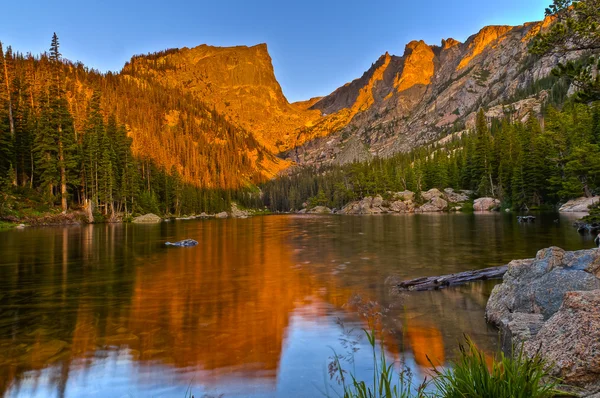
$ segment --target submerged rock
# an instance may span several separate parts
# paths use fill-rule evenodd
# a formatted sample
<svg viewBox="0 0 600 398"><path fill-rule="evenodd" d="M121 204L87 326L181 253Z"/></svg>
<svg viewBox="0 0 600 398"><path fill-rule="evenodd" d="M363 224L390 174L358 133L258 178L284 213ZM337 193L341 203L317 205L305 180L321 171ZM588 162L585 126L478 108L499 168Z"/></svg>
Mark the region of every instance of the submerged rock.
<svg viewBox="0 0 600 398"><path fill-rule="evenodd" d="M162 219L158 216L154 214L150 213L145 215L139 216L133 219L132 223L144 223L149 224L154 223L158 223L162 222Z"/></svg>
<svg viewBox="0 0 600 398"><path fill-rule="evenodd" d="M185 247L190 247L197 246L198 244L198 242L192 239L186 239L181 241L180 241L172 243L173 242L166 242L165 244L166 246Z"/></svg>
<svg viewBox="0 0 600 398"><path fill-rule="evenodd" d="M533 216L517 216L517 219L519 223L531 223L535 221L537 217Z"/></svg>
<svg viewBox="0 0 600 398"><path fill-rule="evenodd" d="M512 261L509 265L502 284L495 287L487 304L486 313L487 320L500 328L503 335L505 349L510 349L511 345L524 343L525 353L532 356L539 352L552 366L552 373L564 379L565 382L596 391L600 391L600 383L595 386L592 381L600 381L600 249L567 252L557 247L552 247L538 252L535 259Z"/></svg>
<svg viewBox="0 0 600 398"><path fill-rule="evenodd" d="M559 212L589 212L589 206L600 202L600 196L590 197L592 198L583 197L571 200L566 203L560 207Z"/></svg>
<svg viewBox="0 0 600 398"><path fill-rule="evenodd" d="M474 211L491 211L499 207L501 203L498 199L487 197L483 197L485 198L479 198L475 200L473 205Z"/></svg>

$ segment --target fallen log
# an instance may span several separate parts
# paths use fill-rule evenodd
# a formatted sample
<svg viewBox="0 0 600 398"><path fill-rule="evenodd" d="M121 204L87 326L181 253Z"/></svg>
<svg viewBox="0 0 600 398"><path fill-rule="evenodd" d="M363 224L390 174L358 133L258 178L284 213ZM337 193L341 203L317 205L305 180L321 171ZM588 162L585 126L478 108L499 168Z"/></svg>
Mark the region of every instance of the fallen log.
<svg viewBox="0 0 600 398"><path fill-rule="evenodd" d="M470 282L502 278L509 268L506 264L505 266L493 267L479 270L469 271L442 276L426 277L422 277L401 282L396 287L401 291L422 291L442 289L447 287L465 284Z"/></svg>

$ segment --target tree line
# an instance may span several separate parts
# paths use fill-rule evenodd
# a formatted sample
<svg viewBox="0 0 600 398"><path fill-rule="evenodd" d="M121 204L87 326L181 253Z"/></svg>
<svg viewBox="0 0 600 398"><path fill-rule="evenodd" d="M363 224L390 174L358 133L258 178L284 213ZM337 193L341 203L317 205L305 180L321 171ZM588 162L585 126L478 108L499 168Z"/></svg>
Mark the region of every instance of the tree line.
<svg viewBox="0 0 600 398"><path fill-rule="evenodd" d="M334 165L299 170L279 179L268 182L263 186L265 202L274 211L299 210L304 204L323 205L340 208L349 202L363 197L407 190L418 192L435 188L442 189L449 187L474 191L477 196L492 196L500 199L506 208L525 209L549 207L574 197L600 194L600 102L585 104L569 102L560 110L549 106L541 121L532 110L524 122L510 118L487 120L483 110L478 111L475 129L452 135L452 139L442 145L435 144L390 157L340 166Z"/></svg>
<svg viewBox="0 0 600 398"><path fill-rule="evenodd" d="M600 49L600 9L598 0L555 0L546 10L546 16L553 18L553 24L547 29L540 31L531 44L529 62L548 54L579 54L578 59L560 64L547 76L516 92L507 102L513 102L547 89L548 98L542 109L541 120L532 110L525 122L512 119L509 105L504 119L486 120L483 109L479 110L474 130L453 134L451 141L441 145L435 144L388 158L340 166L326 166L296 171L278 180L269 182L263 187L265 203L274 211L298 210L304 205L323 205L340 208L350 201L370 195L387 193L409 189L418 193L424 189L449 187L472 190L479 196L493 196L501 199L505 208L524 209L553 205L573 197L600 194L600 72L600 57L593 57ZM566 95L570 88L576 89L570 99L566 100Z"/></svg>
<svg viewBox="0 0 600 398"><path fill-rule="evenodd" d="M4 205L14 196L37 198L51 207L58 206L64 211L91 206L96 213L108 218L135 213L152 212L175 215L222 211L228 208L232 199L250 206L258 200L252 192L253 186L266 178L259 173L249 154L257 151L261 157L264 150L250 134L230 124L214 110L183 93L161 87L129 75L102 74L61 58L58 36L54 34L49 52L38 57L14 53L10 47L3 49L0 42L0 192ZM0 206L0 211L7 212L6 206Z"/></svg>

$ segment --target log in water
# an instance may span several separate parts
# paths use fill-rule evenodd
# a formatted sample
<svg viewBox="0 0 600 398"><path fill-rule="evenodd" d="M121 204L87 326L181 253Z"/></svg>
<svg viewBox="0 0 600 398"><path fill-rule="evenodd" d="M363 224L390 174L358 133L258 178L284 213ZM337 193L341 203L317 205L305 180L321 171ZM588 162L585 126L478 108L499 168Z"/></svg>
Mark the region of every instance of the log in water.
<svg viewBox="0 0 600 398"><path fill-rule="evenodd" d="M400 291L423 291L441 289L452 286L464 284L470 282L502 278L509 268L506 264L505 266L493 267L479 270L469 271L441 276L427 277L423 277L405 281L399 283L397 286Z"/></svg>

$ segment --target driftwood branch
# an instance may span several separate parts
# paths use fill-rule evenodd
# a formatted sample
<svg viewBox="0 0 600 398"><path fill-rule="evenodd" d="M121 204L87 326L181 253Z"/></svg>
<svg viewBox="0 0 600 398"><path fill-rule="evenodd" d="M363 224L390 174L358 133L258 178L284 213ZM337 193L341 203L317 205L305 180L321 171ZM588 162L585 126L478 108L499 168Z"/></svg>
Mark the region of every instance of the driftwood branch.
<svg viewBox="0 0 600 398"><path fill-rule="evenodd" d="M459 285L471 282L484 280L499 279L507 272L509 266L505 265L504 266L488 268L479 270L469 271L442 276L424 277L414 279L401 282L397 286L400 291L421 291L441 289L451 286Z"/></svg>

